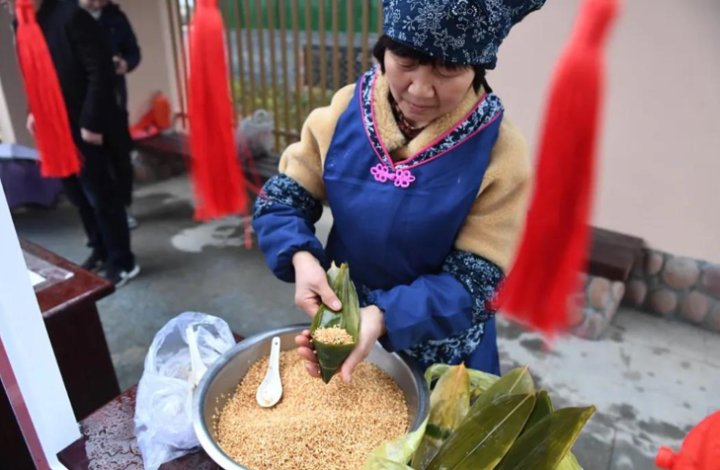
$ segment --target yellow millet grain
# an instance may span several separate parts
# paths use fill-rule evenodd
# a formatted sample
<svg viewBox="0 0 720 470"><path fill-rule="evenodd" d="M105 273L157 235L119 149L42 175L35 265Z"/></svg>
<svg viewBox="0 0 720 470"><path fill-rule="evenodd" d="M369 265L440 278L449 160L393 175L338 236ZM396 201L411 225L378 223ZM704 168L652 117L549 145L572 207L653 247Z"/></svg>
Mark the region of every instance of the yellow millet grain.
<svg viewBox="0 0 720 470"><path fill-rule="evenodd" d="M343 345L352 344L354 341L352 336L343 328L335 326L333 327L316 329L312 336L314 340L324 344Z"/></svg>
<svg viewBox="0 0 720 470"><path fill-rule="evenodd" d="M356 368L350 384L345 384L337 375L327 386L321 380L310 377L304 367L304 362L295 351L281 352L281 376L284 391L282 401L273 408L260 408L255 400L256 390L263 378L267 367L267 358L255 363L220 412L216 430L220 447L238 463L253 470L311 470L324 469L353 470L361 468L368 454L382 442L398 437L408 430L408 412L403 393L393 379L374 365L363 363Z"/></svg>

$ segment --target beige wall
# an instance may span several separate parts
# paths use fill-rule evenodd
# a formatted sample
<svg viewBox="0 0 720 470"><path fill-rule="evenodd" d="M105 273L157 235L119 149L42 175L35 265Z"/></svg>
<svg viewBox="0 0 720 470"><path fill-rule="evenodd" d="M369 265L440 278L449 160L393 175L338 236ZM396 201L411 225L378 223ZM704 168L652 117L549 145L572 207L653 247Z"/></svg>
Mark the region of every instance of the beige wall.
<svg viewBox="0 0 720 470"><path fill-rule="evenodd" d="M170 30L166 8L167 1L153 0L116 0L128 17L134 29L142 51L143 59L139 67L128 76L129 98L129 107L131 122L135 121L146 109L147 103L152 93L158 90L162 91L174 100L175 92L174 85L176 81L172 64L172 51L170 39Z"/></svg>
<svg viewBox="0 0 720 470"><path fill-rule="evenodd" d="M27 105L16 56L12 30L9 17L4 9L0 9L0 134L4 142L14 142L26 145L32 145L32 139L25 127Z"/></svg>
<svg viewBox="0 0 720 470"><path fill-rule="evenodd" d="M677 254L720 262L720 80L720 2L716 0L626 0L610 46L608 96L600 161L594 223L604 227L642 236L654 247ZM571 26L579 0L549 0L544 9L531 15L514 30L502 49L497 71L490 76L490 82L502 96L510 115L525 132L532 146L537 140L537 128L553 62Z"/></svg>

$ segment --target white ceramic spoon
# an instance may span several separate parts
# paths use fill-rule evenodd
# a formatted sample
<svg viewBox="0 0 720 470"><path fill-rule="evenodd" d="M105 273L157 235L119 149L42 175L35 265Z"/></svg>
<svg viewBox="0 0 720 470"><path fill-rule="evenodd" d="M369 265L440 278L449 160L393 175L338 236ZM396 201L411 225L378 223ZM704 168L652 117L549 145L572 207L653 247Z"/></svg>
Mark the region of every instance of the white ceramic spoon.
<svg viewBox="0 0 720 470"><path fill-rule="evenodd" d="M282 396L283 391L280 376L280 351L281 341L279 337L273 337L271 344L271 348L267 372L265 377L258 388L256 395L256 400L259 406L266 408L271 407L278 403Z"/></svg>

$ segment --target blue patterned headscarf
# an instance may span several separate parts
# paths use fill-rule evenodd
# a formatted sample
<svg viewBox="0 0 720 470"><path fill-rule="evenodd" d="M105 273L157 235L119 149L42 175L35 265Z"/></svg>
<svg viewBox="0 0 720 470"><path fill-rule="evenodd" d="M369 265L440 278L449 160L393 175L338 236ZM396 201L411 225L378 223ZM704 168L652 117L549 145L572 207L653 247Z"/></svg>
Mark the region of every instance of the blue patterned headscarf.
<svg viewBox="0 0 720 470"><path fill-rule="evenodd" d="M542 7L546 0L383 0L384 16L384 32L393 40L437 58L457 64L480 65L492 70L496 65L498 48L513 26L531 12Z"/></svg>

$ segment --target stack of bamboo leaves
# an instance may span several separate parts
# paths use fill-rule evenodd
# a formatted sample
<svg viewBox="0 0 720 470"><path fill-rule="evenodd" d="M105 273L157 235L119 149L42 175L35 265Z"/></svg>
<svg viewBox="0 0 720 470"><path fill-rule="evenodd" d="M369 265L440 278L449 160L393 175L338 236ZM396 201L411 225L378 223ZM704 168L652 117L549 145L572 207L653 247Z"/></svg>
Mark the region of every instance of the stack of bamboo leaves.
<svg viewBox="0 0 720 470"><path fill-rule="evenodd" d="M527 368L514 369L501 378L459 366L434 365L426 373L426 379L432 388L429 417L421 428L397 440L385 443L373 451L364 465L364 470L529 470L580 470L580 466L570 451L586 422L595 411L594 407L554 409L546 391L536 391Z"/></svg>

